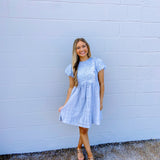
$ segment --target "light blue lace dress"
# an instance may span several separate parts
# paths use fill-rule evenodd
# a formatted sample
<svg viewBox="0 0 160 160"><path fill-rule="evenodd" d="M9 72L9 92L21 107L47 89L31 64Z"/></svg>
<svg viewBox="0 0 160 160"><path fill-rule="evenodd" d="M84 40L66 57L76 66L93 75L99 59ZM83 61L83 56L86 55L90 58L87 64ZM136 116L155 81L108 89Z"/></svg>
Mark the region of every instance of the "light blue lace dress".
<svg viewBox="0 0 160 160"><path fill-rule="evenodd" d="M78 86L73 88L69 99L62 109L59 116L59 120L65 123L69 124L86 128L90 128L92 123L93 124L100 125L100 121L102 120L102 112L100 109L100 90L98 78L98 72L101 70L106 68L106 66L100 58L92 57L90 57L90 58L84 61L80 61L79 63L77 76L78 82ZM71 64L70 64L66 67L65 72L66 74L73 77L73 73Z"/></svg>

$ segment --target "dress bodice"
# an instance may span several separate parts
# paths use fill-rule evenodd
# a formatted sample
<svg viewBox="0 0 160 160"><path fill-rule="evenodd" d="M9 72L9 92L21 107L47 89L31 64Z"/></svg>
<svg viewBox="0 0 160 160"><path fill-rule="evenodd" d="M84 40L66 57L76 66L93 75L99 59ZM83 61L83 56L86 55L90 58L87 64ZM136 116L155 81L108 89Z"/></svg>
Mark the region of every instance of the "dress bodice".
<svg viewBox="0 0 160 160"><path fill-rule="evenodd" d="M105 69L106 67L106 66L100 58L92 57L90 57L90 58L84 61L80 61L78 67L77 77L78 81L78 85L86 83L94 83L98 82L98 75L97 77L98 72L102 69ZM66 67L65 72L68 76L70 76L74 77L73 74L73 72L71 64L70 64Z"/></svg>
<svg viewBox="0 0 160 160"><path fill-rule="evenodd" d="M97 81L97 77L95 62L91 59L93 58L89 58L88 60L81 62L81 61L79 62L78 71L77 75L78 83L81 84L88 82L89 83L93 83Z"/></svg>

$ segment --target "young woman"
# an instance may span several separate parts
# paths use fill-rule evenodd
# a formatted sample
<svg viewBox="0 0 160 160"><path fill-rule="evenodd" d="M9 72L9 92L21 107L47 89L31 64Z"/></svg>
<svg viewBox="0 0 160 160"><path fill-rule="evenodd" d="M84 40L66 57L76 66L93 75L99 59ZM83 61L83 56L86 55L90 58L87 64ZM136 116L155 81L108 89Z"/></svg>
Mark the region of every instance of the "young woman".
<svg viewBox="0 0 160 160"><path fill-rule="evenodd" d="M66 67L65 72L69 77L70 82L66 100L63 106L60 107L58 111L60 112L59 120L65 123L77 126L79 127L79 134L80 132L79 142L77 148L77 155L79 160L83 160L84 156L81 148L83 143L87 152L89 160L94 160L92 152L90 147L88 135L88 130L92 124L100 125L100 122L102 118L102 114L101 111L103 107L104 85L104 70L106 66L101 59L95 57L91 57L90 46L84 38L77 38L74 42L73 47L72 60L72 64L70 64Z"/></svg>

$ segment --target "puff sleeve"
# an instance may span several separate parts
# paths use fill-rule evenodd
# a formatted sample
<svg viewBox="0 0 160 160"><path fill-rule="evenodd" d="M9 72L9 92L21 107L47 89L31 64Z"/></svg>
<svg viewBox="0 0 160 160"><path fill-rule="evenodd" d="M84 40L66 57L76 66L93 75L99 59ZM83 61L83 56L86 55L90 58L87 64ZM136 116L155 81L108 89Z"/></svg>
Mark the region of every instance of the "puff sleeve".
<svg viewBox="0 0 160 160"><path fill-rule="evenodd" d="M99 71L106 68L106 66L102 60L103 59L97 58L96 59L96 69L98 73Z"/></svg>
<svg viewBox="0 0 160 160"><path fill-rule="evenodd" d="M75 76L73 76L72 65L70 63L65 69L66 76L67 75L73 77Z"/></svg>

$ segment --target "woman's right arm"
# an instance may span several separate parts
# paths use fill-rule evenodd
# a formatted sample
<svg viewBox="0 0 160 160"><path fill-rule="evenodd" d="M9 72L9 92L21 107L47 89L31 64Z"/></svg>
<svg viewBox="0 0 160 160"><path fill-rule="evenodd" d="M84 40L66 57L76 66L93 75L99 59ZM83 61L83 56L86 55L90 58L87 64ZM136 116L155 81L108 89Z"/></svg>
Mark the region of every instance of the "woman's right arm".
<svg viewBox="0 0 160 160"><path fill-rule="evenodd" d="M70 76L69 77L69 88L67 93L67 97L65 102L64 105L66 104L71 94L72 90L74 86L74 78Z"/></svg>
<svg viewBox="0 0 160 160"><path fill-rule="evenodd" d="M69 77L69 89L68 90L66 99L64 105L59 108L58 110L60 113L61 110L67 102L69 100L72 90L74 86L74 78L70 76Z"/></svg>

